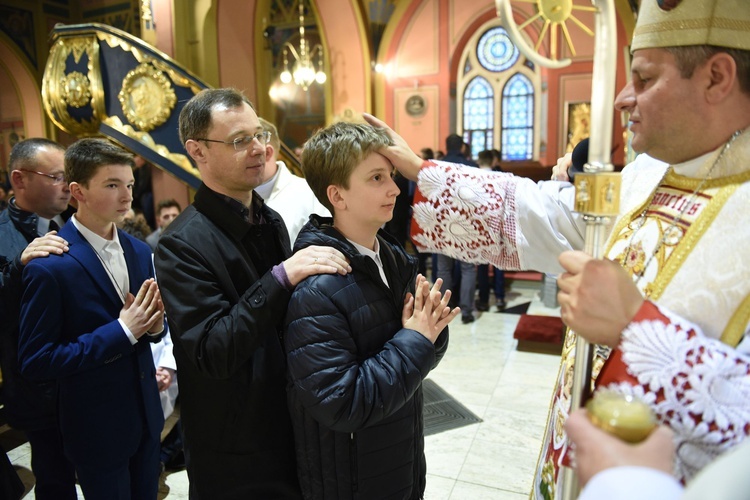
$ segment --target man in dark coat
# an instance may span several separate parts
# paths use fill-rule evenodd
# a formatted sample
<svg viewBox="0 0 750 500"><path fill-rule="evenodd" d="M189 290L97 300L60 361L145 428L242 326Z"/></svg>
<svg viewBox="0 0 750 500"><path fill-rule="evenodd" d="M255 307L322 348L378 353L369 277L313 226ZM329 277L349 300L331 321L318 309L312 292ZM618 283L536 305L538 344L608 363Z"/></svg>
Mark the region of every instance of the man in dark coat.
<svg viewBox="0 0 750 500"><path fill-rule="evenodd" d="M293 293L289 306L285 339L290 381L288 390L295 435L300 483L306 500L387 499L419 500L424 496L426 473L424 450L422 381L443 357L448 345L447 325L460 311L447 309L450 292L441 297L439 281L432 289L417 271L417 263L387 232L378 229L391 218L399 189L392 178L393 165L375 150L390 145L389 136L367 125L337 123L313 136L307 143L302 156L306 177L319 200L333 213L333 219L313 216L294 242L297 253L312 245L329 245L342 251L351 261L352 272L345 276L321 275L305 279Z"/></svg>
<svg viewBox="0 0 750 500"><path fill-rule="evenodd" d="M350 269L342 253L330 248L312 247L291 257L287 230L278 214L266 206L253 189L262 183L267 137L249 100L234 89L204 90L189 101L181 111L179 123L181 141L199 169L203 183L190 206L164 231L154 258L169 321L180 380L181 415L191 499L299 498L291 428L285 397L285 364L280 337L283 318L293 286L306 277L318 273L345 273Z"/></svg>
<svg viewBox="0 0 750 500"><path fill-rule="evenodd" d="M2 396L7 422L14 428L24 431L32 449L31 467L35 477L35 497L40 500L67 500L76 498L74 467L64 455L56 411L56 385L54 381L35 382L22 375L18 363L18 347L20 303L22 293L21 278L23 269L33 258L46 257L51 253L59 254L67 250L67 242L56 234L63 221L60 214L67 209L70 198L70 191L64 178L63 147L53 141L42 138L31 138L17 143L11 151L9 165L10 181L15 193L8 206L0 215L0 365L3 377Z"/></svg>

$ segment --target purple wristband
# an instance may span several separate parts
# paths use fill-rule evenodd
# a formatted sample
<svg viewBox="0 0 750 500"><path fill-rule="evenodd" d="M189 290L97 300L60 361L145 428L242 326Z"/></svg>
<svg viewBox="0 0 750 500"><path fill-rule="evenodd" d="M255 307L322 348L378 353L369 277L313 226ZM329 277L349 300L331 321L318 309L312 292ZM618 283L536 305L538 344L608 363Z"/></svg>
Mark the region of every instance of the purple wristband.
<svg viewBox="0 0 750 500"><path fill-rule="evenodd" d="M273 276L279 284L283 287L288 290L293 290L294 287L289 280L283 264L284 263L280 263L272 268L271 272Z"/></svg>

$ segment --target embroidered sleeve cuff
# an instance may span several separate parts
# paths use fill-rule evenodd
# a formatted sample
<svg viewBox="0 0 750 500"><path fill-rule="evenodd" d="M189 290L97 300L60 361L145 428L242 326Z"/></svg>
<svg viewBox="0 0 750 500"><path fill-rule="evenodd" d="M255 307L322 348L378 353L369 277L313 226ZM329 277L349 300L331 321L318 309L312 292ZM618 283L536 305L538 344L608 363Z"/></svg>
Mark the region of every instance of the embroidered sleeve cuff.
<svg viewBox="0 0 750 500"><path fill-rule="evenodd" d="M662 313L657 305L649 300L645 300L631 322L630 324L640 322L646 320L665 320L666 318Z"/></svg>

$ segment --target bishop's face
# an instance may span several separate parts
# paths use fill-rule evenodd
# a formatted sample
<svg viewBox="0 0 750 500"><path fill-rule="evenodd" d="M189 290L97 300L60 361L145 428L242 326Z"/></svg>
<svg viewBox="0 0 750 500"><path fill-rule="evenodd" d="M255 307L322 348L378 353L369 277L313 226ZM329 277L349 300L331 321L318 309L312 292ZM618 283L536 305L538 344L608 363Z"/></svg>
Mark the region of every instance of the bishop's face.
<svg viewBox="0 0 750 500"><path fill-rule="evenodd" d="M696 70L691 78L683 78L672 54L664 49L643 49L635 52L631 67L633 80L618 94L615 104L616 110L628 112L630 117L630 129L633 134L632 147L636 152L644 152L655 158L670 163L679 163L698 156L710 150L703 145L701 128L705 122L703 115L705 109L700 88L700 71Z"/></svg>

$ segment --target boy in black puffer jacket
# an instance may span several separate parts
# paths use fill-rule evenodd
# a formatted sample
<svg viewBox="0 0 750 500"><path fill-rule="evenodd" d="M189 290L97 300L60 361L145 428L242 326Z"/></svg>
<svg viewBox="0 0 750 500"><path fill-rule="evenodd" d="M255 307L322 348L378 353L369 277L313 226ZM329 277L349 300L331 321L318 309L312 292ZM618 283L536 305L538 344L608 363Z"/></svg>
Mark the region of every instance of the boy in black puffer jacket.
<svg viewBox="0 0 750 500"><path fill-rule="evenodd" d="M333 214L333 219L313 215L295 241L295 252L314 244L337 248L349 258L352 270L348 275L313 275L297 285L287 309L285 342L289 376L288 395L294 430L299 481L305 498L330 500L349 499L421 499L424 493L426 470L424 454L422 381L444 355L448 342L447 324L461 311L447 307L450 291L441 296L439 280L432 288L417 272L417 264L390 235L378 229L391 218L398 189L392 178L393 165L376 151L393 143L384 132L365 124L337 123L315 134L304 147L302 162L306 178L316 196Z"/></svg>

